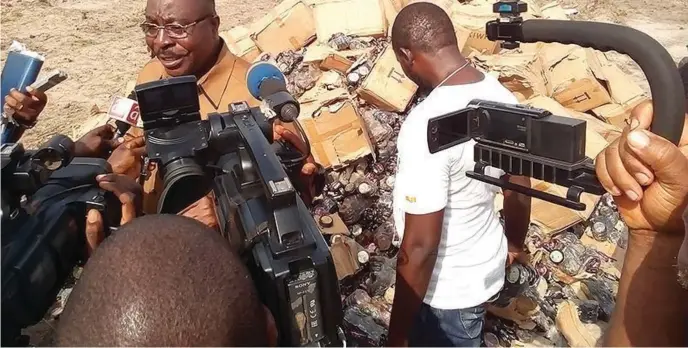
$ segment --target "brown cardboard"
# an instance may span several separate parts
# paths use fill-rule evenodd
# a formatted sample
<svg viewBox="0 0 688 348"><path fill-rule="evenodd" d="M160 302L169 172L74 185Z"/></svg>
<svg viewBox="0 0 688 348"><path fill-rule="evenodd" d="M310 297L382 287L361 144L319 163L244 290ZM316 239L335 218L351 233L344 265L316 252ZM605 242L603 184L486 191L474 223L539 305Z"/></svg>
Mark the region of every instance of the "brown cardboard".
<svg viewBox="0 0 688 348"><path fill-rule="evenodd" d="M581 197L581 202L586 205L586 210L581 212L576 211L538 199L532 199L531 208L531 222L539 226L544 234L550 234L556 233L587 219L594 209L599 197L585 193ZM567 188L545 182L533 180L532 188L562 197L566 196Z"/></svg>
<svg viewBox="0 0 688 348"><path fill-rule="evenodd" d="M537 55L533 54L510 52L505 52L499 55L482 55L474 57L474 61L476 66L497 75L498 80L508 89L514 93L520 101L524 101L538 95L547 95L547 89L543 70Z"/></svg>
<svg viewBox="0 0 688 348"><path fill-rule="evenodd" d="M591 110L592 114L614 126L621 128L623 128L627 125L627 121L630 117L632 111L634 107L646 100L649 98L641 97L627 105L614 103L606 104L598 107Z"/></svg>
<svg viewBox="0 0 688 348"><path fill-rule="evenodd" d="M539 56L544 69L549 95L566 107L577 111L584 112L611 102L611 97L605 88L597 79L589 65L596 64L594 55L591 50L572 45L565 45L553 43L544 46L539 52Z"/></svg>
<svg viewBox="0 0 688 348"><path fill-rule="evenodd" d="M401 0L381 0L387 24L388 30L388 36L391 36L391 29L397 14L402 9L404 5Z"/></svg>
<svg viewBox="0 0 688 348"><path fill-rule="evenodd" d="M306 63L318 63L320 68L323 70L334 70L339 72L345 74L349 68L353 65L354 61L347 58L348 55L355 55L361 52L347 51L337 51L330 47L323 44L309 46L306 50L303 61Z"/></svg>
<svg viewBox="0 0 688 348"><path fill-rule="evenodd" d="M351 234L348 228L344 223L338 213L326 215L332 219L332 225L328 226L321 223L320 216L315 216L314 218L320 230L322 235L333 235L338 234L347 235Z"/></svg>
<svg viewBox="0 0 688 348"><path fill-rule="evenodd" d="M564 10L559 4L559 3L555 1L545 5L540 8L541 17L545 19L564 20L569 20L568 16Z"/></svg>
<svg viewBox="0 0 688 348"><path fill-rule="evenodd" d="M381 0L321 0L313 5L313 10L318 41L325 44L335 33L342 33L353 36L365 36L382 37L387 35L387 22L383 5Z"/></svg>
<svg viewBox="0 0 688 348"><path fill-rule="evenodd" d="M385 111L402 112L406 110L417 90L417 85L406 76L402 70L390 46L379 57L372 68L370 73L364 80L356 92L360 98L377 107Z"/></svg>
<svg viewBox="0 0 688 348"><path fill-rule="evenodd" d="M251 33L249 29L243 26L238 26L219 34L223 39L232 53L248 62L253 62L261 53L260 49L256 45L251 38Z"/></svg>
<svg viewBox="0 0 688 348"><path fill-rule="evenodd" d="M330 249L338 278L340 280L348 276L353 274L358 270L359 266L357 255L359 250L359 247L353 239L340 235L332 236ZM364 248L360 247L361 251Z"/></svg>
<svg viewBox="0 0 688 348"><path fill-rule="evenodd" d="M365 156L373 153L373 148L363 122L352 101L347 98L348 94L343 88L338 90L314 92L299 98L301 105L301 113L298 119L310 141L312 154L316 162L327 168L338 168Z"/></svg>
<svg viewBox="0 0 688 348"><path fill-rule="evenodd" d="M633 108L644 101L648 99L641 87L633 81L631 77L623 72L617 65L605 59L600 59L603 63L598 67L596 73L605 82L612 99L611 103L592 109L592 113L609 123L624 128ZM601 53L596 56L600 57Z"/></svg>
<svg viewBox="0 0 688 348"><path fill-rule="evenodd" d="M487 39L484 28L481 30L476 30L465 28L456 24L454 25L460 50L463 56L468 57L472 54L493 54L499 52L500 48L500 43L497 41L491 41Z"/></svg>
<svg viewBox="0 0 688 348"><path fill-rule="evenodd" d="M353 65L354 61L350 60L338 52L332 52L325 57L320 64L320 68L324 70L334 70L343 74L347 72L349 68Z"/></svg>
<svg viewBox="0 0 688 348"><path fill-rule="evenodd" d="M306 4L299 0L285 0L254 24L251 29L253 33L251 37L261 51L274 54L289 50L296 50L305 46L314 40L316 35L314 18L312 9Z"/></svg>
<svg viewBox="0 0 688 348"><path fill-rule="evenodd" d="M448 15L451 15L453 8L454 5L456 0L413 0L405 1L407 0L402 0L403 4L402 8L408 5L419 2L427 2L432 3L438 6L444 10Z"/></svg>

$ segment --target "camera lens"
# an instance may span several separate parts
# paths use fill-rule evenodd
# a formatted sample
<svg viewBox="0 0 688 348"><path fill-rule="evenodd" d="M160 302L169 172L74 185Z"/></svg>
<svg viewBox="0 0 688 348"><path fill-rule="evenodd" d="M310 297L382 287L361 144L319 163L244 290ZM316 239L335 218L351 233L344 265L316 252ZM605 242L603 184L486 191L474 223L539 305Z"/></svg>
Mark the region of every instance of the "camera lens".
<svg viewBox="0 0 688 348"><path fill-rule="evenodd" d="M164 174L163 178L164 188L158 204L158 213L163 214L175 214L197 201L208 193L210 189L210 181L205 174L201 166L192 158L179 158L167 164L163 170Z"/></svg>
<svg viewBox="0 0 688 348"><path fill-rule="evenodd" d="M65 166L71 162L73 156L75 144L70 138L59 134L54 136L47 142L32 156L32 160L47 169L53 171Z"/></svg>

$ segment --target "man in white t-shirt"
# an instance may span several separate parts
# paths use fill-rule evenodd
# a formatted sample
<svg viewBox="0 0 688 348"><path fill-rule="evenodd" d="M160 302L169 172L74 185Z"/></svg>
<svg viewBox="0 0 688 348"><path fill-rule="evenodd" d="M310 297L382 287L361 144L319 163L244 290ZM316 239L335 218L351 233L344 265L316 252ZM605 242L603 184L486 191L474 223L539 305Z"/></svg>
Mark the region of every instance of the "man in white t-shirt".
<svg viewBox="0 0 688 348"><path fill-rule="evenodd" d="M483 99L507 103L517 103L517 99L495 79L472 67L459 51L453 26L445 11L432 3L420 2L406 6L396 17L392 31L392 45L404 72L425 91L431 91L425 100L413 109L402 125L398 139L398 166L394 191L394 211L397 230L402 240L397 262L397 281L390 328L388 346L480 346L485 311L484 304L495 297L503 285L508 252L519 252L529 225L530 198L505 190L504 212L506 229L502 228L494 204L494 197L499 188L466 177L465 173L474 169L473 141L432 154L428 152L427 133L428 119L464 108L473 99ZM510 181L529 186L528 178L510 177ZM500 170L494 170L494 175L504 175Z"/></svg>

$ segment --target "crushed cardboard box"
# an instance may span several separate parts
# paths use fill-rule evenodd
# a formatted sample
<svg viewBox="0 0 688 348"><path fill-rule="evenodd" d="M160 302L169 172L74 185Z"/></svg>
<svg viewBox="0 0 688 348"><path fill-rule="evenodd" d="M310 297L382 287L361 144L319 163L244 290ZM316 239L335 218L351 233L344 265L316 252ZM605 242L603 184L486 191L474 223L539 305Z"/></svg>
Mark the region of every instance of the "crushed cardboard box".
<svg viewBox="0 0 688 348"><path fill-rule="evenodd" d="M543 75L543 69L537 55L533 53L504 52L503 54L495 55L482 55L474 57L474 61L476 66L493 75L522 102L538 95L547 95L547 90L546 81Z"/></svg>
<svg viewBox="0 0 688 348"><path fill-rule="evenodd" d="M313 4L313 10L315 21L315 25L318 41L326 44L333 34L341 33L352 36L361 36L382 37L387 34L387 21L382 0L322 0Z"/></svg>
<svg viewBox="0 0 688 348"><path fill-rule="evenodd" d="M370 73L364 80L356 92L360 98L377 107L385 111L404 112L412 100L417 90L418 86L405 75L398 62L390 46L379 56Z"/></svg>
<svg viewBox="0 0 688 348"><path fill-rule="evenodd" d="M260 49L256 46L255 42L251 38L251 31L247 28L243 26L238 26L219 34L223 39L232 53L248 62L253 62L261 53Z"/></svg>
<svg viewBox="0 0 688 348"><path fill-rule="evenodd" d="M305 46L314 40L316 36L315 24L311 7L302 1L298 0L286 0L278 4L273 10L253 24L251 38L259 49L263 52L274 54L289 50L298 50Z"/></svg>
<svg viewBox="0 0 688 348"><path fill-rule="evenodd" d="M611 102L611 97L608 92L593 71L590 66L595 64L596 56L592 50L573 45L566 45L553 43L544 46L538 53L545 72L544 76L547 80L548 94L564 106L577 111L584 112Z"/></svg>
<svg viewBox="0 0 688 348"><path fill-rule="evenodd" d="M546 4L540 8L541 17L545 19L562 20L569 20L568 16L562 7L558 4L559 3L555 1L550 3Z"/></svg>
<svg viewBox="0 0 688 348"><path fill-rule="evenodd" d="M596 65L591 66L595 73L605 84L610 94L612 100L611 103L596 107L591 110L594 115L612 124L623 128L633 108L644 101L649 99L645 94L641 87L628 75L623 72L616 64L607 60L603 52L594 52L597 58Z"/></svg>
<svg viewBox="0 0 688 348"><path fill-rule="evenodd" d="M299 100L301 104L301 111L298 121L303 128L310 142L312 153L316 162L327 168L340 168L358 159L373 153L373 146L368 136L364 123L348 93L343 89L336 89L331 91L323 91L319 93L304 94Z"/></svg>

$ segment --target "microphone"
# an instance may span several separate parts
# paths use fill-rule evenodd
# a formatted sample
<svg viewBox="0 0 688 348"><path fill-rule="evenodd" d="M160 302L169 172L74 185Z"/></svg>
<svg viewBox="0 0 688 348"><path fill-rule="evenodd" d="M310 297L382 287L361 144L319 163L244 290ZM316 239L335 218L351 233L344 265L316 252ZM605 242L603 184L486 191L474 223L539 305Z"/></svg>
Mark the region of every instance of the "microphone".
<svg viewBox="0 0 688 348"><path fill-rule="evenodd" d="M246 78L248 90L254 98L262 101L266 101L268 105L276 114L281 121L286 122L293 122L298 117L300 110L300 105L288 91L286 85L286 79L283 73L273 64L266 62L256 62L248 69Z"/></svg>
<svg viewBox="0 0 688 348"><path fill-rule="evenodd" d="M129 129L133 126L137 127L140 122L140 113L138 104L136 100L132 99L130 94L129 98L120 97L118 96L114 97L110 107L107 113L108 117L115 120L115 124L117 129L115 137L121 137L125 135Z"/></svg>

